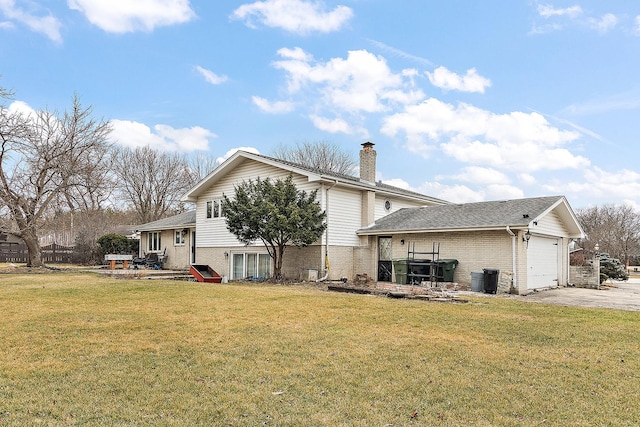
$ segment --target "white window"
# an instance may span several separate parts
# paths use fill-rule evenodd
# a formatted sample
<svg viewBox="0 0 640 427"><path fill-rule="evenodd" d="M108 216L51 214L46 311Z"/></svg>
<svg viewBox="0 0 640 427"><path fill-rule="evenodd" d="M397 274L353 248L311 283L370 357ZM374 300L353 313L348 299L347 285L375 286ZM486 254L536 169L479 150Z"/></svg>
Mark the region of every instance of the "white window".
<svg viewBox="0 0 640 427"><path fill-rule="evenodd" d="M207 201L206 204L206 218L212 218L213 216L213 201Z"/></svg>
<svg viewBox="0 0 640 427"><path fill-rule="evenodd" d="M271 277L271 257L266 253L247 252L243 253L234 253L232 256L232 279L242 279L246 278L265 279Z"/></svg>
<svg viewBox="0 0 640 427"><path fill-rule="evenodd" d="M160 230L155 232L149 232L148 235L148 239L147 250L150 251L160 251L161 249L161 234Z"/></svg>
<svg viewBox="0 0 640 427"><path fill-rule="evenodd" d="M185 244L185 240L186 232L185 232L182 230L175 230L175 244L176 246L183 245Z"/></svg>
<svg viewBox="0 0 640 427"><path fill-rule="evenodd" d="M206 204L206 218L219 218L224 216L223 205L223 199L215 199L217 200L207 201Z"/></svg>

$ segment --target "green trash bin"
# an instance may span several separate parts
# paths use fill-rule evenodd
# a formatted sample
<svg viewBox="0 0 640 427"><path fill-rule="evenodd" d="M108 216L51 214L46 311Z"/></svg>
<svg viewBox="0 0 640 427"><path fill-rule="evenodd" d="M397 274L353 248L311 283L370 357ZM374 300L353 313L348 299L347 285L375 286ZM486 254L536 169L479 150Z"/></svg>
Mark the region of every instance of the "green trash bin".
<svg viewBox="0 0 640 427"><path fill-rule="evenodd" d="M441 259L436 262L437 266L437 274L436 272L437 281L450 282L454 282L454 273L458 263L458 259Z"/></svg>
<svg viewBox="0 0 640 427"><path fill-rule="evenodd" d="M408 267L408 259L404 258L398 259L393 260L393 266L395 278L394 282L399 284L403 284L403 285L408 283L408 277L407 273Z"/></svg>

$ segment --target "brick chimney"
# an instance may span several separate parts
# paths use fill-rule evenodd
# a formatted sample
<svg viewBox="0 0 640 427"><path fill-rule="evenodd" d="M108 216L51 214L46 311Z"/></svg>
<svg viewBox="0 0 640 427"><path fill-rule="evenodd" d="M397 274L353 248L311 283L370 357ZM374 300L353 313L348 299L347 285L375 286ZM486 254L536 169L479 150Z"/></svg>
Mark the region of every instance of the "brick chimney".
<svg viewBox="0 0 640 427"><path fill-rule="evenodd" d="M360 152L360 180L372 183L375 183L376 171L376 158L377 154L373 147L375 144L371 142L366 142L361 144L363 148Z"/></svg>

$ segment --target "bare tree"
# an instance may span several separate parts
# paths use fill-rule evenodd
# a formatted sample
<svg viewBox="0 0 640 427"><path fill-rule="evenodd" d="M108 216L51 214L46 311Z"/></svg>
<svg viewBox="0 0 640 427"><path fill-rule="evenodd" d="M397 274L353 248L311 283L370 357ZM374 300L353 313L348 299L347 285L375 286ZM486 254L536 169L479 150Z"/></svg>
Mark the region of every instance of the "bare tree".
<svg viewBox="0 0 640 427"><path fill-rule="evenodd" d="M74 95L72 109L61 114L44 110L36 112L33 116L27 116L18 112L11 112L4 105L0 105L0 199L6 206L20 236L24 241L28 249L28 266L42 266L42 260L38 234L43 219L52 206L65 192L69 192L81 182L79 174L91 166L94 161L94 155L108 148L109 123L102 120L98 121L92 118L92 107L82 108L78 97ZM4 91L2 94L6 100L8 93Z"/></svg>
<svg viewBox="0 0 640 427"><path fill-rule="evenodd" d="M86 154L75 174L71 177L70 184L61 195L59 207L65 205L68 210L72 212L93 212L103 210L112 197L116 184L114 175L112 171L113 167L113 147L105 145Z"/></svg>
<svg viewBox="0 0 640 427"><path fill-rule="evenodd" d="M219 164L216 158L200 153L199 152L186 158L189 177L189 187L193 186L203 179L219 165Z"/></svg>
<svg viewBox="0 0 640 427"><path fill-rule="evenodd" d="M325 171L329 171L340 174L349 175L354 175L354 173L357 163L353 156L347 152L343 150L337 145L326 142L317 142L315 143L307 142L298 143L293 147L282 145L279 146L273 151L272 156L279 159L303 165L315 169Z"/></svg>
<svg viewBox="0 0 640 427"><path fill-rule="evenodd" d="M604 205L596 206L576 211L576 214L587 236L583 243L586 250L593 250L597 243L599 247L599 251L608 253L611 257L616 258L625 263L630 259L640 254L640 214L628 205Z"/></svg>
<svg viewBox="0 0 640 427"><path fill-rule="evenodd" d="M114 166L114 171L120 182L118 187L122 200L132 206L138 214L138 220L142 223L154 221L162 218L180 207L180 196L189 189L190 179L186 160L179 155L157 151L147 146L132 149L123 147L117 150Z"/></svg>

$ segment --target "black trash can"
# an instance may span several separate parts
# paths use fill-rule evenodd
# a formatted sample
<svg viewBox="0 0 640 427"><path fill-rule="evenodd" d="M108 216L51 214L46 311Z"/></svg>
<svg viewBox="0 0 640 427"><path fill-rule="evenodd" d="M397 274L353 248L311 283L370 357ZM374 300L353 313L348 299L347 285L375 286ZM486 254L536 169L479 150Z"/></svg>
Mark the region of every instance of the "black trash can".
<svg viewBox="0 0 640 427"><path fill-rule="evenodd" d="M490 293L497 294L497 289L499 270L495 269L483 269L483 289L485 293Z"/></svg>

